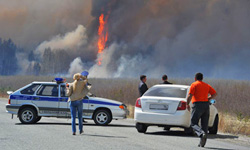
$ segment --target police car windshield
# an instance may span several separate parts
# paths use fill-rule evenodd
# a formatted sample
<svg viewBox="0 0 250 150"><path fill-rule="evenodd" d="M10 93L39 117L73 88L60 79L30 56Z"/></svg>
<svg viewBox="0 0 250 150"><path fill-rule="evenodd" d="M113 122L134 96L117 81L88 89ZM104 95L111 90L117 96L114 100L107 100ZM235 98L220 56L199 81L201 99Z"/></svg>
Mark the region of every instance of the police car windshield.
<svg viewBox="0 0 250 150"><path fill-rule="evenodd" d="M186 98L187 90L187 88L173 87L153 87L149 89L143 96L150 96L165 97L169 97L182 98Z"/></svg>

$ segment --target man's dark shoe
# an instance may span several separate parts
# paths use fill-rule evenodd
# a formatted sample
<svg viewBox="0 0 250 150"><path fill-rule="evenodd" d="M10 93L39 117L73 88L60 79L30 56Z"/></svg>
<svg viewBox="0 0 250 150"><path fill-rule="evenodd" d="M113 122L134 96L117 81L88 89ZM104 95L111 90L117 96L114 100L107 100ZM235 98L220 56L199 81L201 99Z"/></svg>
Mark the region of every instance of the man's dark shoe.
<svg viewBox="0 0 250 150"><path fill-rule="evenodd" d="M202 134L200 138L200 144L197 146L202 147L204 147L206 143L207 137L207 135L206 134Z"/></svg>
<svg viewBox="0 0 250 150"><path fill-rule="evenodd" d="M83 129L81 132L80 130L80 134L83 134L84 133Z"/></svg>
<svg viewBox="0 0 250 150"><path fill-rule="evenodd" d="M72 135L76 135L76 133L74 131Z"/></svg>

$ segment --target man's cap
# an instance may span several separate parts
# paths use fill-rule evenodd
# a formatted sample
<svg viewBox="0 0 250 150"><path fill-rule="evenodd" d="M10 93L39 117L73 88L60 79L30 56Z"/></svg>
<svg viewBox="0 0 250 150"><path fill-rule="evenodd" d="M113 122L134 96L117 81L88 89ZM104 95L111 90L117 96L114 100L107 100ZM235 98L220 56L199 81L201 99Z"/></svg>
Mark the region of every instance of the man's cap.
<svg viewBox="0 0 250 150"><path fill-rule="evenodd" d="M84 71L80 74L83 76L88 76L89 72L88 74L88 71Z"/></svg>

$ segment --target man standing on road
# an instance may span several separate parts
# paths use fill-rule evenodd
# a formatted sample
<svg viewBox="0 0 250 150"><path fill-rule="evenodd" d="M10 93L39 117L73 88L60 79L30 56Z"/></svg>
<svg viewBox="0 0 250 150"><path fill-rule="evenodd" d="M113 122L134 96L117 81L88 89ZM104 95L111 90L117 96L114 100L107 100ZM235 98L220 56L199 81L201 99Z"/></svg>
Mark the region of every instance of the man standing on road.
<svg viewBox="0 0 250 150"><path fill-rule="evenodd" d="M141 97L148 89L147 84L146 86L146 81L147 79L145 75L141 75L140 78L141 81L139 85L139 93Z"/></svg>
<svg viewBox="0 0 250 150"><path fill-rule="evenodd" d="M215 90L208 84L202 81L203 79L203 74L201 73L197 73L195 76L195 82L192 83L190 89L189 94L187 98L187 107L188 111L190 111L190 107L189 104L191 100L193 105L192 107L191 120L191 126L195 132L200 138L200 142L198 146L200 147L204 147L206 143L207 137L208 126L209 116L209 100L210 100L216 97L217 94ZM198 124L198 123L201 118L201 128ZM210 96L207 95L210 94Z"/></svg>
<svg viewBox="0 0 250 150"><path fill-rule="evenodd" d="M163 83L161 84L173 84L167 81L168 80L168 76L166 74L162 76Z"/></svg>

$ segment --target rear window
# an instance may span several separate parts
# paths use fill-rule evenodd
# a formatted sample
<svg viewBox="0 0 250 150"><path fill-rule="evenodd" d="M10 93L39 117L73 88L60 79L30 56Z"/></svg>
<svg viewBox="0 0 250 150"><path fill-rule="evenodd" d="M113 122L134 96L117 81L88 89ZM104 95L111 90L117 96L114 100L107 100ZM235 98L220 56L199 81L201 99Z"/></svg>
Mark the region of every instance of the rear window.
<svg viewBox="0 0 250 150"><path fill-rule="evenodd" d="M149 89L143 96L151 96L166 97L184 98L186 98L187 90L187 88L173 87L153 87Z"/></svg>
<svg viewBox="0 0 250 150"><path fill-rule="evenodd" d="M30 86L26 88L19 92L22 94L31 95L33 95L37 89L40 85L41 84L34 84L30 85Z"/></svg>

